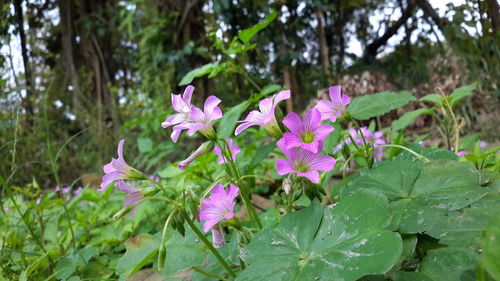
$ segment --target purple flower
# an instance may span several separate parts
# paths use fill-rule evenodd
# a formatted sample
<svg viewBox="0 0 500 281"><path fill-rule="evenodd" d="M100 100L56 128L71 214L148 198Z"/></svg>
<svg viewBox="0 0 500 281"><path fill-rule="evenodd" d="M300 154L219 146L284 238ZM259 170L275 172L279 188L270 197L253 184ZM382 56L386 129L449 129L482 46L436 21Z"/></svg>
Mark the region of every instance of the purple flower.
<svg viewBox="0 0 500 281"><path fill-rule="evenodd" d="M73 193L75 195L76 195L80 194L83 189L80 185Z"/></svg>
<svg viewBox="0 0 500 281"><path fill-rule="evenodd" d="M198 149L194 152L187 158L178 164L178 168L182 170L184 170L186 166L188 166L190 163L203 154L211 150L213 146L213 145L212 141L207 141L198 147Z"/></svg>
<svg viewBox="0 0 500 281"><path fill-rule="evenodd" d="M219 248L226 244L224 236L224 233L220 224L217 224L211 229L212 233L213 245L215 248Z"/></svg>
<svg viewBox="0 0 500 281"><path fill-rule="evenodd" d="M485 148L488 144L488 143L484 141L480 141L480 148L481 150Z"/></svg>
<svg viewBox="0 0 500 281"><path fill-rule="evenodd" d="M71 190L71 186L68 186L62 189L62 193L65 194L69 193Z"/></svg>
<svg viewBox="0 0 500 281"><path fill-rule="evenodd" d="M60 188L61 187L57 186L54 188L54 192L59 192Z"/></svg>
<svg viewBox="0 0 500 281"><path fill-rule="evenodd" d="M195 88L191 85L186 87L183 95L176 95L172 93L171 96L172 106L177 113L168 117L162 124L162 127L165 128L185 122L189 120L189 114L191 111L191 102L192 94ZM177 132L175 130L172 134L172 139L176 141L178 136Z"/></svg>
<svg viewBox="0 0 500 281"><path fill-rule="evenodd" d="M128 206L135 203L144 198L144 190L133 186L128 184L124 181L121 180L116 183L116 187L121 190L127 194L124 201L124 207ZM132 209L130 217L132 217L135 212L137 206Z"/></svg>
<svg viewBox="0 0 500 281"><path fill-rule="evenodd" d="M383 138L383 133L379 131L373 133L365 126L359 128L363 134L365 140L368 145L378 146L387 144ZM356 128L349 129L349 133L357 146L361 146L364 145L363 138ZM374 161L378 162L382 160L383 156L383 148L374 148ZM352 142L351 138L347 138L345 141L347 144Z"/></svg>
<svg viewBox="0 0 500 281"><path fill-rule="evenodd" d="M245 120L239 121L237 122L243 123L237 127L235 131L236 136L251 126L255 126L256 125L261 126L269 133L273 136L277 138L281 138L282 134L276 119L275 116L275 109L279 102L290 98L290 90L285 90L278 93L269 98L265 98L259 102L259 107L260 111L254 110L249 113Z"/></svg>
<svg viewBox="0 0 500 281"><path fill-rule="evenodd" d="M222 118L222 111L217 105L222 101L215 96L209 96L206 100L204 104L204 111L192 105L189 115L188 120L177 125L173 127L172 139L175 143L177 141L178 137L183 130L188 130L188 135L192 135L199 130L203 135L209 139L215 138L215 132L212 126L212 121Z"/></svg>
<svg viewBox="0 0 500 281"><path fill-rule="evenodd" d="M206 232L213 228L218 222L232 218L234 213L235 199L237 197L239 188L231 183L226 191L221 184L217 184L211 191L211 196L203 200L202 205L199 216L200 220L204 220L205 222L203 229Z"/></svg>
<svg viewBox="0 0 500 281"><path fill-rule="evenodd" d="M462 156L465 156L466 152L465 154L465 151L459 151L455 154L460 157Z"/></svg>
<svg viewBox="0 0 500 281"><path fill-rule="evenodd" d="M308 150L314 153L318 153L322 140L326 138L334 129L332 126L320 123L321 117L320 113L317 109L313 109L309 110L303 120L294 112L289 113L283 120L283 122L287 128L291 131L284 134L285 145L287 149L298 147Z"/></svg>
<svg viewBox="0 0 500 281"><path fill-rule="evenodd" d="M424 141L420 141L417 143L421 146L426 146L426 142Z"/></svg>
<svg viewBox="0 0 500 281"><path fill-rule="evenodd" d="M240 154L240 148L237 146L233 144L233 140L230 138L226 138L226 140L229 146L232 157L232 160L234 161L236 160L236 156L239 152ZM219 156L218 159L218 164L224 164L226 163L226 159L227 158L223 157L221 149L219 146L215 146L213 150L214 153Z"/></svg>
<svg viewBox="0 0 500 281"><path fill-rule="evenodd" d="M97 191L102 191L109 185L113 182L120 180L129 179L135 179L139 180L142 179L146 179L142 173L131 167L125 162L123 155L123 151L124 139L121 139L118 145L118 159L112 158L111 162L103 166L103 170L105 174L102 179L101 188Z"/></svg>
<svg viewBox="0 0 500 281"><path fill-rule="evenodd" d="M315 108L321 113L321 121L325 120L329 120L335 122L337 118L339 118L344 114L346 107L350 102L350 98L348 96L341 93L341 86L332 86L328 88L331 101L325 100L320 100L317 104Z"/></svg>
<svg viewBox="0 0 500 281"><path fill-rule="evenodd" d="M335 165L336 161L333 157L326 155L321 155L313 153L309 150L293 148L287 150L284 139L280 139L276 145L284 152L286 159L277 159L276 166L277 172L279 175L283 175L293 173L300 177L306 177L315 183L319 182L319 171L330 171ZM321 148L317 149L321 151Z"/></svg>
<svg viewBox="0 0 500 281"><path fill-rule="evenodd" d="M36 200L36 203L38 206L41 202L41 198L39 198Z"/></svg>

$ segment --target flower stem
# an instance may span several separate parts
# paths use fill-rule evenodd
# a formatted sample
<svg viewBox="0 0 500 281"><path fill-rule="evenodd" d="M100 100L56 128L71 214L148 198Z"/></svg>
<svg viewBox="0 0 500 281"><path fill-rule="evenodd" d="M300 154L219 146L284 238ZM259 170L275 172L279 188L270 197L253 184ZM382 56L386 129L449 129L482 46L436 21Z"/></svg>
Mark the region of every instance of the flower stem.
<svg viewBox="0 0 500 281"><path fill-rule="evenodd" d="M217 259L220 263L232 277L236 277L236 275L233 270L232 270L224 259L220 254L214 247L210 241L208 241L204 234L200 231L188 214L184 211L182 211L182 214L188 224L196 234L204 243Z"/></svg>
<svg viewBox="0 0 500 281"><path fill-rule="evenodd" d="M256 225L259 230L263 228L262 224L250 200L249 196L247 192L247 186L244 184L243 179L240 174L239 170L232 158L232 154L229 145L225 139L222 139L223 145L222 147L219 143L216 144L220 147L222 155L224 158L228 167L231 172L230 176L232 177L236 184L236 185L240 187L240 195L247 209L252 220Z"/></svg>
<svg viewBox="0 0 500 281"><path fill-rule="evenodd" d="M164 225L161 242L158 254L158 266L159 270L163 269L166 257L166 245L165 247L166 240L166 236L168 228L172 219L176 212L175 210L170 213Z"/></svg>
<svg viewBox="0 0 500 281"><path fill-rule="evenodd" d="M196 266L192 266L192 268L193 270L210 277L216 278L216 279L224 281L230 281L230 280L220 275L213 273L205 271L200 268Z"/></svg>
<svg viewBox="0 0 500 281"><path fill-rule="evenodd" d="M425 163L429 163L430 161L428 158L406 147L399 145L392 144L388 144L386 145L381 145L373 147L376 148L392 147L399 148L405 150L414 155L420 160Z"/></svg>

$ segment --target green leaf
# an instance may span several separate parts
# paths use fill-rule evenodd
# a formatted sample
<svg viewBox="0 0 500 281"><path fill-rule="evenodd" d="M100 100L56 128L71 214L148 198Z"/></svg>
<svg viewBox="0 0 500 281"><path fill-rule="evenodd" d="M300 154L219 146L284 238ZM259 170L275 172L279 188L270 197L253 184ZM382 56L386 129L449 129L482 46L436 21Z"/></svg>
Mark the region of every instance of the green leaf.
<svg viewBox="0 0 500 281"><path fill-rule="evenodd" d="M414 96L410 92L406 91L396 92L391 92L387 91L369 95L365 95L355 98L349 105L347 109L351 116L357 119L361 120L365 120L388 113L390 111L401 107L412 101L416 100Z"/></svg>
<svg viewBox="0 0 500 281"><path fill-rule="evenodd" d="M427 147L423 147L417 144L412 144L407 147L431 160L458 160L458 156L453 152L449 150L445 149L434 149ZM420 161L416 156L406 151L401 151L401 153L397 155L396 160L405 160Z"/></svg>
<svg viewBox="0 0 500 281"><path fill-rule="evenodd" d="M166 259L164 268L158 273L163 276L171 276L181 271L188 269L193 266L200 265L205 262L207 255L207 250L193 231L188 227L186 227L186 232L184 237L177 232L173 232L173 233L166 243Z"/></svg>
<svg viewBox="0 0 500 281"><path fill-rule="evenodd" d="M342 130L342 129L339 123L333 123L329 121L324 122L334 127L334 131L331 133L324 139L323 144L323 152L327 154L332 154L333 152L334 147L340 143L340 137Z"/></svg>
<svg viewBox="0 0 500 281"><path fill-rule="evenodd" d="M254 166L258 164L268 156L276 147L276 141L273 141L269 143L268 144L259 146L259 147L255 153L251 163L251 166Z"/></svg>
<svg viewBox="0 0 500 281"><path fill-rule="evenodd" d="M369 192L356 192L334 206L323 209L319 201L313 201L311 205L305 209L286 215L276 227L265 229L256 235L252 241L244 248L240 256L249 266L235 279L240 281L247 280L356 280L365 275L383 273L389 270L399 259L402 252L402 244L401 237L397 234L384 229L388 225L390 218L390 211L387 200L384 196Z"/></svg>
<svg viewBox="0 0 500 281"><path fill-rule="evenodd" d="M273 10L265 19L264 21L257 24L249 28L243 30L238 33L238 37L243 43L248 44L255 34L266 27L277 17L277 13Z"/></svg>
<svg viewBox="0 0 500 281"><path fill-rule="evenodd" d="M221 138L227 138L231 136L237 123L235 122L239 120L239 117L240 119L242 113L246 110L249 105L249 101L245 101L233 107L228 111L225 113L219 125L218 130L218 136Z"/></svg>
<svg viewBox="0 0 500 281"><path fill-rule="evenodd" d="M433 225L426 233L440 240L439 243L451 246L466 246L471 249L479 250L481 245L484 232L496 214L497 213L490 210L500 210L500 195L498 191L494 191L483 197L468 208L451 212L449 212L446 218L438 224Z"/></svg>
<svg viewBox="0 0 500 281"><path fill-rule="evenodd" d="M169 165L166 167L158 173L159 176L163 178L173 178L182 174L184 171L180 169L176 166L172 165Z"/></svg>
<svg viewBox="0 0 500 281"><path fill-rule="evenodd" d="M151 151L153 147L153 141L149 138L138 138L137 140L138 144L138 148L140 153L146 153Z"/></svg>
<svg viewBox="0 0 500 281"><path fill-rule="evenodd" d="M440 281L452 281L461 280L459 281L475 280L475 267L477 266L479 258L475 252L464 248L459 248L449 247L430 251L429 254L425 257L420 266L419 271L428 276L431 280Z"/></svg>
<svg viewBox="0 0 500 281"><path fill-rule="evenodd" d="M452 106L456 105L459 101L468 96L470 96L472 95L472 91L476 88L478 84L476 83L473 84L464 86L454 90L450 95L449 97L451 106Z"/></svg>
<svg viewBox="0 0 500 281"><path fill-rule="evenodd" d="M405 128L411 124L415 121L415 119L424 114L428 114L432 113L433 109L423 108L415 110L406 113L397 120L396 120L391 124L391 128L394 130L400 130Z"/></svg>
<svg viewBox="0 0 500 281"><path fill-rule="evenodd" d="M484 252L481 258L481 264L484 269L496 280L500 280L500 217L498 214L494 220L487 229L484 236L483 245Z"/></svg>
<svg viewBox="0 0 500 281"><path fill-rule="evenodd" d="M428 255L424 259L419 267L419 272L393 272L389 274L391 280L398 281L470 281L476 280L475 275L475 268L478 262L478 255L473 251L463 248L447 247L449 248L442 248L430 251Z"/></svg>
<svg viewBox="0 0 500 281"><path fill-rule="evenodd" d="M73 274L76 270L77 266L78 265L74 263L72 259L66 257L62 257L58 262L55 269L55 278L59 280L64 280L68 278L73 275Z"/></svg>
<svg viewBox="0 0 500 281"><path fill-rule="evenodd" d="M436 105L441 106L443 103L443 98L441 95L435 94L429 94L425 96L421 98L420 97L420 101L424 101L433 103Z"/></svg>
<svg viewBox="0 0 500 281"><path fill-rule="evenodd" d="M348 187L342 190L342 196L358 189L367 189L382 193L388 197L395 215L394 220L400 222L399 229L401 233L409 234L423 232L429 229L434 225L441 223L447 219L448 212L460 209L469 205L476 201L489 191L485 188L480 186L478 176L469 165L447 160L434 161L422 166L419 162L404 160L399 160L388 162L379 162L371 171L363 170L360 176L351 182Z"/></svg>
<svg viewBox="0 0 500 281"><path fill-rule="evenodd" d="M122 277L129 277L139 270L151 260L155 256L160 244L160 240L156 237L149 234L143 233L129 239L125 243L126 251L124 255L118 260L116 267L116 272Z"/></svg>
<svg viewBox="0 0 500 281"><path fill-rule="evenodd" d="M218 62L214 63L209 63L204 65L189 72L182 78L180 84L179 82L179 86L182 86L190 84L193 80L194 78L203 76L208 74L218 67Z"/></svg>

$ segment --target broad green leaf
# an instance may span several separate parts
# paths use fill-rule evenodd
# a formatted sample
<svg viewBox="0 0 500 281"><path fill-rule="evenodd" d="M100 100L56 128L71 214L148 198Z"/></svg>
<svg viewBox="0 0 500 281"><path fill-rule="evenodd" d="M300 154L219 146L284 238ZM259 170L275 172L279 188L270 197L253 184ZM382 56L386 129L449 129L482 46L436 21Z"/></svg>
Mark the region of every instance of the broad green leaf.
<svg viewBox="0 0 500 281"><path fill-rule="evenodd" d="M171 165L169 165L166 167L158 173L160 177L165 178L172 178L178 176L184 172L184 171L175 166Z"/></svg>
<svg viewBox="0 0 500 281"><path fill-rule="evenodd" d="M153 257L155 256L160 244L160 240L156 237L149 234L143 233L129 239L125 243L126 251L124 255L118 260L116 267L116 271L121 277L121 279L129 277L139 270L145 265L150 262Z"/></svg>
<svg viewBox="0 0 500 281"><path fill-rule="evenodd" d="M351 182L348 187L342 190L342 194L347 194L358 189L367 189L382 193L388 197L395 215L394 220L400 222L399 229L401 233L408 234L422 232L430 229L433 225L441 223L447 219L448 212L463 208L475 202L488 192L487 188L480 186L478 175L470 165L446 160L435 161L422 165L418 162L402 160L388 162L379 162L371 171L363 170L360 176Z"/></svg>
<svg viewBox="0 0 500 281"><path fill-rule="evenodd" d="M170 277L183 270L189 269L192 266L196 266L204 264L207 256L207 249L200 241L200 240L190 228L186 226L186 232L184 237L177 232L173 233L166 243L166 259L164 268L158 273L163 276Z"/></svg>
<svg viewBox="0 0 500 281"><path fill-rule="evenodd" d="M475 267L477 266L479 258L475 252L464 248L459 248L450 247L446 248L443 248L430 251L428 255L424 259L418 269L432 280L437 281L455 281L459 280L462 281L475 280Z"/></svg>
<svg viewBox="0 0 500 281"><path fill-rule="evenodd" d="M326 123L333 126L335 130L331 133L324 139L323 144L323 152L327 154L333 154L333 151L334 147L340 143L340 137L342 130L341 126L337 123L333 123L329 121L324 122Z"/></svg>
<svg viewBox="0 0 500 281"><path fill-rule="evenodd" d="M453 152L449 150L445 149L434 149L427 147L423 147L416 144L412 144L407 147L431 160L458 160L458 156ZM401 151L401 153L397 155L396 160L405 160L420 161L416 156L406 151Z"/></svg>
<svg viewBox="0 0 500 281"><path fill-rule="evenodd" d="M433 109L423 108L415 110L406 113L397 120L396 120L391 124L391 128L394 130L399 130L403 129L412 124L415 120L415 119L424 114L428 114L432 113Z"/></svg>
<svg viewBox="0 0 500 281"><path fill-rule="evenodd" d="M452 106L456 105L459 101L468 96L470 96L472 95L472 91L477 87L477 83L475 83L473 84L464 86L454 90L450 95L449 98L451 106Z"/></svg>
<svg viewBox="0 0 500 281"><path fill-rule="evenodd" d="M180 84L179 82L179 86L182 86L190 84L193 80L194 78L203 76L208 74L218 67L218 62L214 63L209 63L204 65L189 72L182 78Z"/></svg>
<svg viewBox="0 0 500 281"><path fill-rule="evenodd" d="M365 120L388 113L392 110L399 108L407 104L411 101L417 100L410 92L406 91L396 92L391 92L387 91L369 95L365 95L357 97L350 103L347 109L350 114L356 119Z"/></svg>
<svg viewBox="0 0 500 281"><path fill-rule="evenodd" d="M481 264L484 269L496 280L500 280L500 216L496 213L496 217L486 230L483 241L483 249L484 251L481 258Z"/></svg>
<svg viewBox="0 0 500 281"><path fill-rule="evenodd" d="M440 240L439 243L451 246L456 246L469 247L470 249L479 250L482 242L483 235L487 227L498 212L492 212L492 210L500 210L500 195L498 191L494 191L477 201L468 208L451 212L449 212L446 218L438 224L433 225L426 233Z"/></svg>
<svg viewBox="0 0 500 281"><path fill-rule="evenodd" d="M218 130L218 136L221 138L227 138L231 136L232 136L234 129L235 128L237 123L236 123L240 118L242 113L246 110L249 105L249 101L245 101L233 107L228 111L225 113L219 125Z"/></svg>
<svg viewBox="0 0 500 281"><path fill-rule="evenodd" d="M421 98L420 97L420 101L424 101L433 103L436 105L441 106L443 103L443 98L441 95L437 94L429 94L425 96Z"/></svg>
<svg viewBox="0 0 500 281"><path fill-rule="evenodd" d="M73 260L69 258L63 257L58 262L55 268L55 278L59 280L64 280L68 278L73 275L77 268L77 264L73 262Z"/></svg>
<svg viewBox="0 0 500 281"><path fill-rule="evenodd" d="M146 153L151 151L153 147L153 141L149 138L138 138L137 140L138 144L138 148L140 153Z"/></svg>
<svg viewBox="0 0 500 281"><path fill-rule="evenodd" d="M276 143L277 142L273 141L269 143L268 144L259 146L259 147L255 153L251 163L251 166L254 166L258 164L268 156L276 147Z"/></svg>
<svg viewBox="0 0 500 281"><path fill-rule="evenodd" d="M273 10L265 19L264 21L257 24L249 28L243 30L238 33L238 37L243 43L248 44L255 34L266 27L277 17L277 13Z"/></svg>
<svg viewBox="0 0 500 281"><path fill-rule="evenodd" d="M356 280L367 274L379 274L388 271L399 259L402 252L402 242L399 234L385 230L390 220L390 211L387 200L384 196L370 192L356 192L333 206L323 209L319 201L313 201L309 207L283 217L279 225L275 227L265 229L256 235L252 241L243 250L240 256L249 266L239 274L236 280L270 280Z"/></svg>

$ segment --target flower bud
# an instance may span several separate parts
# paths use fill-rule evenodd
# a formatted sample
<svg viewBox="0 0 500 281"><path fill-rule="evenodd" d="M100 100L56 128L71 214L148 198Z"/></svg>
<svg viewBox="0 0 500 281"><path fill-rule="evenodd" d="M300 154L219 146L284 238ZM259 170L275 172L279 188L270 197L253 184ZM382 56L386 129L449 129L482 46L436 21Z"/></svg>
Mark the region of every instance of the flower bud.
<svg viewBox="0 0 500 281"><path fill-rule="evenodd" d="M286 178L283 180L282 187L286 195L289 195L292 188L292 180L290 178Z"/></svg>
<svg viewBox="0 0 500 281"><path fill-rule="evenodd" d="M178 168L182 170L187 166L193 161L197 158L203 154L208 152L212 150L213 146L213 142L211 141L207 141L199 146L197 150L192 153L188 158L178 164Z"/></svg>

